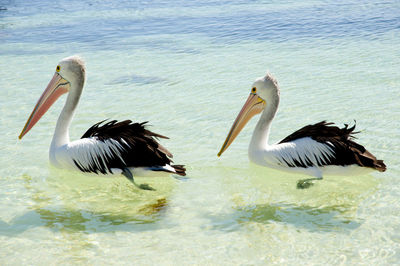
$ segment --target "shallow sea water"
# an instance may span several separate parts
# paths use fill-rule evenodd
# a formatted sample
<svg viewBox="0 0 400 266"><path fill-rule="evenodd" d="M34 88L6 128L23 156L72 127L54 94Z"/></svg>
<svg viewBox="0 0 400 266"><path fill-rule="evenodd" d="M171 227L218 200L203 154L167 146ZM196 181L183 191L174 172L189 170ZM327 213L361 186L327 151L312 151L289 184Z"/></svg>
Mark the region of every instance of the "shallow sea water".
<svg viewBox="0 0 400 266"><path fill-rule="evenodd" d="M400 89L400 4L396 1L259 1L25 1L1 0L0 5L0 130L2 136L0 154L0 264L5 265L34 264L108 264L169 265L173 264L246 265L282 264L287 265L355 264L380 265L400 263L400 186L398 181L400 170ZM70 133L72 139L77 139L94 123L104 119L131 119L135 121L150 121L151 129L170 138L161 142L174 154L174 162L187 165L187 178L137 178L156 188L156 192L136 190L123 177L99 178L51 168L48 162L48 150L57 118L65 98L58 101L21 142L17 138L37 100L53 74L56 65L63 57L80 54L87 62L87 81ZM275 75L281 85L281 105L272 127L271 142L277 141L304 125L324 120L333 121L340 125L357 121L358 141L388 165L387 172L355 177L330 176L306 190L296 190L296 181L303 177L256 166L248 161L247 147L257 119L252 120L220 159L216 155L248 94L254 79L265 74L267 69Z"/></svg>

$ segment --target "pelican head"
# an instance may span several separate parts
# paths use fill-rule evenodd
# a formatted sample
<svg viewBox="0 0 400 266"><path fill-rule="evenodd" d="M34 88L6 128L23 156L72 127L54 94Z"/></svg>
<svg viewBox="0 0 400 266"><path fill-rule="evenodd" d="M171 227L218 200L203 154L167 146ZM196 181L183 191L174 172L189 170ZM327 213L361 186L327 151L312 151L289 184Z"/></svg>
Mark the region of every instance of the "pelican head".
<svg viewBox="0 0 400 266"><path fill-rule="evenodd" d="M279 98L279 87L276 80L269 72L266 76L258 78L255 80L251 87L250 94L245 103L234 122L222 147L217 156L221 156L223 152L227 149L251 118L260 113L265 109L267 105L271 100Z"/></svg>
<svg viewBox="0 0 400 266"><path fill-rule="evenodd" d="M19 137L20 140L39 120L56 100L62 95L69 92L78 96L74 98L79 98L85 79L85 66L83 60L77 56L72 56L63 59L56 67L56 70L51 80L42 94L28 119Z"/></svg>

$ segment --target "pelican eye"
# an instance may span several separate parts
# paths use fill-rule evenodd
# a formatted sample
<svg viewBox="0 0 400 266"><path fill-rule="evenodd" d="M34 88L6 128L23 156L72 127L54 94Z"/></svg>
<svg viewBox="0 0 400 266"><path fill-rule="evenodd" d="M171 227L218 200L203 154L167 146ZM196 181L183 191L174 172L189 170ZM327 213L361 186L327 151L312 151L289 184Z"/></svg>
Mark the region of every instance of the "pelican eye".
<svg viewBox="0 0 400 266"><path fill-rule="evenodd" d="M59 64L56 68L56 71L59 72L61 68L60 68Z"/></svg>
<svg viewBox="0 0 400 266"><path fill-rule="evenodd" d="M253 87L251 90L252 93L256 93L257 90L256 87Z"/></svg>

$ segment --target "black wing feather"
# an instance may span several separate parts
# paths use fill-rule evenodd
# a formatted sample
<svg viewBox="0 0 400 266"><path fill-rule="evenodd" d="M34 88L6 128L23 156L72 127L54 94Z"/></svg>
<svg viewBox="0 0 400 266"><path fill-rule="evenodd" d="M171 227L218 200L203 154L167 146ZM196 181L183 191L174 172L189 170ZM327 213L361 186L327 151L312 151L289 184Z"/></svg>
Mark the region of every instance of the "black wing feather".
<svg viewBox="0 0 400 266"><path fill-rule="evenodd" d="M87 172L100 172L104 174L111 172L110 168L117 168L122 169L128 167L144 167L163 166L172 163L172 154L157 142L156 138L163 138L168 139L167 137L153 132L146 129L145 126L148 122L134 123L130 120L120 121L112 120L104 124L105 120L95 124L85 132L81 138L95 138L99 141L114 140L118 142L124 149L120 150L120 155L123 159L123 162L117 154L112 153L111 156L108 156L106 166L100 159L97 166L94 162L90 165L84 166L75 161L75 165L82 171ZM178 166L170 165L176 169L178 174L183 175L185 174L185 170L183 166L179 165Z"/></svg>
<svg viewBox="0 0 400 266"><path fill-rule="evenodd" d="M333 125L335 124L324 121L320 122L312 125L308 125L296 131L278 143L283 143L306 137L310 137L315 141L326 144L330 143L333 147L336 157L329 160L329 165L339 165L343 166L347 165L356 164L360 166L373 168L379 171L386 171L386 166L382 160L379 160L362 146L354 141L354 135L360 132L354 132L355 124L350 128L347 124L342 128Z"/></svg>

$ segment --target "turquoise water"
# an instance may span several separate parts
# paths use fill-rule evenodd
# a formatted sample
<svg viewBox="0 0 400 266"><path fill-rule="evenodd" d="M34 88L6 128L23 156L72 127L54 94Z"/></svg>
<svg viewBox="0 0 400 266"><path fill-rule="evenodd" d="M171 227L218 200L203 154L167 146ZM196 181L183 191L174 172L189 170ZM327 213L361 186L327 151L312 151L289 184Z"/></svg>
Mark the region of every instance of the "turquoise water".
<svg viewBox="0 0 400 266"><path fill-rule="evenodd" d="M2 0L0 5L0 131L2 135L0 159L0 264L5 265L32 264L174 264L248 265L273 264L359 264L370 265L399 263L400 259L400 159L399 155L400 89L400 4L396 1L242 1L56 1L22 1ZM101 178L83 176L78 173L53 169L48 162L48 150L57 118L65 98L59 100L21 142L17 138L38 98L52 76L56 65L62 58L74 54L80 54L87 62L87 81L71 131L71 139L77 139L94 123L107 118L150 122L154 131L171 138L162 142L174 155L174 163L187 164L187 178L137 178L156 188L155 192L136 190L123 177ZM220 159L216 156L256 77L264 75L267 69L275 75L281 85L281 104L271 132L271 141L277 141L306 124L327 120L340 124L357 122L358 140L388 165L387 172L355 177L327 177L307 190L296 190L296 181L303 176L284 173L250 164L247 155L247 147L257 119L253 119Z"/></svg>

